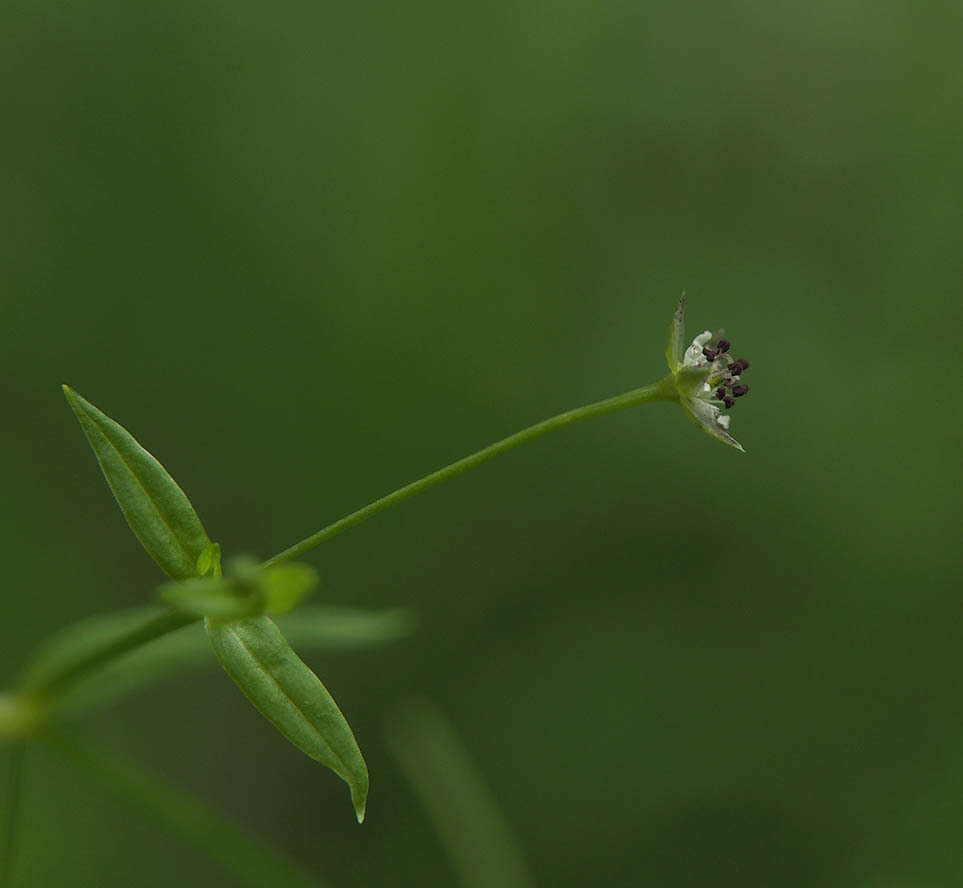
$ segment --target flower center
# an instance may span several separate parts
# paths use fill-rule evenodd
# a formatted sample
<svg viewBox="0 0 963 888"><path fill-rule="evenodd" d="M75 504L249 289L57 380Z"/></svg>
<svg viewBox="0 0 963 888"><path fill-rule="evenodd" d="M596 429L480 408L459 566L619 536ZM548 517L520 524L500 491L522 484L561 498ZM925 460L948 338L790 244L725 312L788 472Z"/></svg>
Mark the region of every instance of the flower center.
<svg viewBox="0 0 963 888"><path fill-rule="evenodd" d="M751 364L746 358L733 359L730 354L731 342L723 338L717 339L707 331L695 338L685 357L685 363L697 366L711 365L712 372L706 380L705 392L710 394L727 409L731 408L739 398L749 393L750 387L742 381L741 377Z"/></svg>

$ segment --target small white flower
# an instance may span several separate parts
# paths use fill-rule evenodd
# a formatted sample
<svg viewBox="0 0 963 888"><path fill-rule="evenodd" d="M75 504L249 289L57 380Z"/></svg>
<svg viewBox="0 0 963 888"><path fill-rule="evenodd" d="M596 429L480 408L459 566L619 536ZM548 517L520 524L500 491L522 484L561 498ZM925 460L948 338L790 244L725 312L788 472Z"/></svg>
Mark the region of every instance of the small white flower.
<svg viewBox="0 0 963 888"><path fill-rule="evenodd" d="M718 332L705 331L696 336L688 347L684 349L685 339L684 327L685 297L684 293L670 325L669 340L666 352L669 368L673 375L680 403L688 415L709 434L743 452L745 448L728 433L732 417L723 411L732 408L737 399L748 393L750 387L741 381L741 376L750 365L746 359L733 359L730 355L731 343Z"/></svg>

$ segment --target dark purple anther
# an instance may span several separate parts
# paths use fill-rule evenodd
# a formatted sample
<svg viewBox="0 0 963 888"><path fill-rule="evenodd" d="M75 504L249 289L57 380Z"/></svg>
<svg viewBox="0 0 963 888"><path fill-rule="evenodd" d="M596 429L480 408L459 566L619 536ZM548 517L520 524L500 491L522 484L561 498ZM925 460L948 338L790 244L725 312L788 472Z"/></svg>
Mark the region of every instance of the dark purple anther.
<svg viewBox="0 0 963 888"><path fill-rule="evenodd" d="M721 400L725 398L726 394L726 389L724 386L718 388L715 393L716 397Z"/></svg>
<svg viewBox="0 0 963 888"><path fill-rule="evenodd" d="M732 392L734 397L740 397L748 393L749 389L749 386L744 384L741 384L732 386Z"/></svg>
<svg viewBox="0 0 963 888"><path fill-rule="evenodd" d="M724 398L724 404L727 409L732 407L735 403L734 398L728 396Z"/></svg>
<svg viewBox="0 0 963 888"><path fill-rule="evenodd" d="M742 372L750 367L750 362L744 358L741 358L736 362L741 365Z"/></svg>
<svg viewBox="0 0 963 888"><path fill-rule="evenodd" d="M717 350L719 354L722 354L728 352L731 346L730 340L722 339L717 344Z"/></svg>
<svg viewBox="0 0 963 888"><path fill-rule="evenodd" d="M710 348L704 347L702 351L707 360L712 361L717 357L717 352Z"/></svg>

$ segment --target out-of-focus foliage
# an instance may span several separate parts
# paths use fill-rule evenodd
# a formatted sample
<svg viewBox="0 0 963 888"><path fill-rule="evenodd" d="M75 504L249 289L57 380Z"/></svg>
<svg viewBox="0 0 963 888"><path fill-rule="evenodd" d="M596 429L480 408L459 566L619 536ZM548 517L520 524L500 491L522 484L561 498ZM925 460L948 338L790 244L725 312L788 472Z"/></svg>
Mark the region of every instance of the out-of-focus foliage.
<svg viewBox="0 0 963 888"><path fill-rule="evenodd" d="M748 455L717 446L669 406L649 405L550 436L380 516L311 553L325 604L414 608L420 630L403 643L343 654L305 654L348 717L373 776L364 827L344 817L343 786L285 742L216 672L162 684L88 719L90 731L256 831L335 885L451 885L445 850L382 741L386 714L411 694L428 696L444 710L513 829L537 885L932 886L959 884L963 797L959 524L961 426L952 400L961 309L963 14L959 3L711 3L401 4L8 2L0 8L0 169L0 350L3 602L0 663L5 686L48 632L96 612L148 603L163 578L125 527L58 387L66 381L123 420L183 486L223 553L269 555L384 492L542 417L661 377L666 320L685 288L690 330L725 328L737 354L751 359L753 394L734 409L733 430ZM39 749L27 754L20 885L231 886L230 876Z"/></svg>

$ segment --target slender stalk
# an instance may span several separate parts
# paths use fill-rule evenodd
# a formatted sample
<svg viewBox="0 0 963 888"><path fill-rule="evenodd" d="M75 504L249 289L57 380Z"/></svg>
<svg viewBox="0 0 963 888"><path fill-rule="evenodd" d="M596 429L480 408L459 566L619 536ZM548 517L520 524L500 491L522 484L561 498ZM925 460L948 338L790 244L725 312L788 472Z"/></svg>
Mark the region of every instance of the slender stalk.
<svg viewBox="0 0 963 888"><path fill-rule="evenodd" d="M0 888L5 888L12 884L13 870L19 822L19 813L22 790L25 749L25 741L12 743L10 750L10 759L8 765L7 795L5 807L5 817L3 825L3 833L0 837Z"/></svg>
<svg viewBox="0 0 963 888"><path fill-rule="evenodd" d="M263 565L270 566L298 556L327 540L388 508L513 448L554 430L581 420L627 408L642 403L661 400L676 400L677 396L672 377L668 376L654 384L627 392L611 398L561 413L511 435L378 499L331 524L269 559Z"/></svg>
<svg viewBox="0 0 963 888"><path fill-rule="evenodd" d="M160 778L74 737L69 738L58 732L48 732L43 736L66 758L88 771L103 785L217 861L234 874L239 883L258 888L273 886L280 888L320 888L320 881L302 870L284 856L214 810Z"/></svg>
<svg viewBox="0 0 963 888"><path fill-rule="evenodd" d="M298 556L382 511L492 458L549 432L582 420L653 401L673 401L678 397L672 376L667 376L659 382L556 415L513 434L376 500L329 525L264 562L261 566L268 567ZM195 616L170 611L153 616L80 656L66 661L22 689L34 700L42 704L51 702L63 688L118 657L198 620Z"/></svg>

